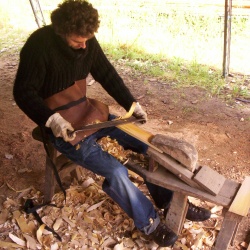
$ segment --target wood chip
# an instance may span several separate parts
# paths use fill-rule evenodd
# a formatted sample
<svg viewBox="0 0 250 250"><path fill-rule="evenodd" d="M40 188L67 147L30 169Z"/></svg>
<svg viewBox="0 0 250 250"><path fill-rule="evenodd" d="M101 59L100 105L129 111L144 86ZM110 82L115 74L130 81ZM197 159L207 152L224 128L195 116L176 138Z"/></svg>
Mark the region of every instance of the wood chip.
<svg viewBox="0 0 250 250"><path fill-rule="evenodd" d="M24 240L23 240L11 233L9 233L9 238L14 242L20 246L24 246L22 247L26 246L26 244Z"/></svg>

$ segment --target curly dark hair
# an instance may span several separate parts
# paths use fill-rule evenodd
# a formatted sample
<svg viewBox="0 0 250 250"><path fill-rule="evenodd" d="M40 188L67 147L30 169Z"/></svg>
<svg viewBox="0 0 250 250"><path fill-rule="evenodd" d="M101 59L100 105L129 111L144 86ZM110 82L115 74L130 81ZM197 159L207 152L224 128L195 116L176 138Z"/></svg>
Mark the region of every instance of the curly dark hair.
<svg viewBox="0 0 250 250"><path fill-rule="evenodd" d="M52 25L56 33L60 35L64 35L75 34L81 36L89 36L94 34L98 30L100 21L99 22L99 18L98 11L94 8L93 8L91 4L84 0L67 0L57 6L59 7L51 13L51 19Z"/></svg>

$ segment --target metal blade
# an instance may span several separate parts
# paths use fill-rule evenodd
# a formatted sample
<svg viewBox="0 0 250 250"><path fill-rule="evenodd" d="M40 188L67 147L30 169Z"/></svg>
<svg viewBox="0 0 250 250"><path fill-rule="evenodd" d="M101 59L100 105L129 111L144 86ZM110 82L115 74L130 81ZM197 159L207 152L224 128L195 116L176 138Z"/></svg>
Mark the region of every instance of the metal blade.
<svg viewBox="0 0 250 250"><path fill-rule="evenodd" d="M76 132L85 131L83 130L99 129L104 128L111 127L123 124L135 122L139 122L145 120L143 119L138 119L134 117L130 117L125 119L115 120L108 121L92 124L86 125L80 128L75 130L73 133Z"/></svg>

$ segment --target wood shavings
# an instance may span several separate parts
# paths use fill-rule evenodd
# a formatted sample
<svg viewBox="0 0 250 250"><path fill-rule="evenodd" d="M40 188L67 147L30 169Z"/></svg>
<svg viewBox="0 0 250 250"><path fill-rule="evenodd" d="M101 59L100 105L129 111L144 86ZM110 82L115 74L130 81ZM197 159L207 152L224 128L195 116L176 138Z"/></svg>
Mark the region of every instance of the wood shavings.
<svg viewBox="0 0 250 250"><path fill-rule="evenodd" d="M176 246L180 249L185 250L189 250L189 249L185 244L181 244L183 243L177 241L175 244L175 246Z"/></svg>
<svg viewBox="0 0 250 250"><path fill-rule="evenodd" d="M37 239L42 246L42 235L44 231L46 225L44 224L42 224L39 228L36 233Z"/></svg>
<svg viewBox="0 0 250 250"><path fill-rule="evenodd" d="M120 145L119 144L114 138L114 140L107 136L108 137L104 137L97 141L100 146L101 146L102 150L107 152L113 156L118 160L121 162L125 162L129 157L132 154L134 154L133 151L129 150L124 150L124 148Z"/></svg>
<svg viewBox="0 0 250 250"><path fill-rule="evenodd" d="M61 218L57 218L53 226L53 229L56 231L59 229L63 222L63 219Z"/></svg>
<svg viewBox="0 0 250 250"><path fill-rule="evenodd" d="M19 193L32 189L30 187L26 189L21 190L17 190L14 188L6 181L6 185L7 185L9 189L13 190L15 192Z"/></svg>
<svg viewBox="0 0 250 250"><path fill-rule="evenodd" d="M59 247L58 243L54 243L53 245L52 243L50 250L58 250L59 248Z"/></svg>
<svg viewBox="0 0 250 250"><path fill-rule="evenodd" d="M26 244L28 249L36 250L37 248L37 244L36 240L32 237L28 235L24 234L23 233L24 239L25 237L27 243Z"/></svg>
<svg viewBox="0 0 250 250"><path fill-rule="evenodd" d="M144 155L143 154L139 154L130 150L125 150L115 139L111 139L108 135L107 137L104 137L97 141L97 143L101 146L102 150L107 152L113 156L124 165L126 165L129 160L132 159L135 163L140 164L144 168L146 163L148 166L148 162L146 160Z"/></svg>
<svg viewBox="0 0 250 250"><path fill-rule="evenodd" d="M116 244L114 248L114 250L123 250L124 248L123 247L123 243L119 243L121 244Z"/></svg>
<svg viewBox="0 0 250 250"><path fill-rule="evenodd" d="M221 206L216 206L218 205L214 206L211 210L211 213L215 213L222 212L223 207Z"/></svg>
<svg viewBox="0 0 250 250"><path fill-rule="evenodd" d="M13 218L16 220L19 227L22 232L30 235L34 235L33 234L35 231L35 226L33 222L27 223L25 218L24 217L20 212L21 211L17 210L13 212Z"/></svg>
<svg viewBox="0 0 250 250"><path fill-rule="evenodd" d="M2 247L4 249L16 248L20 249L20 248L24 249L26 247L22 246L21 246L17 244L9 242L1 241L0 242L0 247Z"/></svg>
<svg viewBox="0 0 250 250"><path fill-rule="evenodd" d="M82 185L72 185L66 190L67 196L64 203L64 197L62 192L56 193L52 199L52 203L64 206L61 208L52 207L48 206L38 210L39 215L46 224L57 232L63 238L61 243L49 232L45 228L45 224L40 226L35 220L32 215L25 215L21 209L21 204L14 199L6 199L5 204L5 216L1 212L3 222L0 226L0 230L5 231L5 236L4 241L0 242L0 248L15 249L42 249L46 250L69 249L85 249L90 250L94 249L107 250L115 249L132 250L154 250L159 249L157 244L155 243L135 228L133 220L127 216L121 208L103 192L100 183L100 177L92 178L83 175ZM184 222L184 227L174 247L185 250L199 249L210 250L215 241L220 225L220 219L216 218L203 223L195 223L188 220ZM130 176L141 191L147 193L146 185L142 183L142 178L133 172L129 172ZM40 198L41 194L32 189L24 195ZM19 245L10 239L9 232L21 240L19 243L26 246ZM220 213L220 208L210 203L209 207L212 212ZM207 205L202 203L196 199L197 204L202 205ZM16 208L13 212L8 211L11 209ZM130 237L127 236L130 232Z"/></svg>
<svg viewBox="0 0 250 250"><path fill-rule="evenodd" d="M11 240L20 246L24 246L22 247L26 246L25 241L23 240L11 233L9 233L9 236Z"/></svg>
<svg viewBox="0 0 250 250"><path fill-rule="evenodd" d="M105 247L110 247L108 246L116 244L116 241L112 238L108 238L105 240L104 241L102 244L103 249Z"/></svg>
<svg viewBox="0 0 250 250"><path fill-rule="evenodd" d="M87 210L87 212L89 212L95 209L96 209L102 205L105 200L102 201L94 205L90 206Z"/></svg>
<svg viewBox="0 0 250 250"><path fill-rule="evenodd" d="M75 226L75 223L70 220L67 216L63 216L62 219L66 221L70 226L71 228L75 228L76 224Z"/></svg>
<svg viewBox="0 0 250 250"><path fill-rule="evenodd" d="M9 212L8 211L7 209L3 209L1 213L0 214L0 224L2 224L6 222L8 217Z"/></svg>

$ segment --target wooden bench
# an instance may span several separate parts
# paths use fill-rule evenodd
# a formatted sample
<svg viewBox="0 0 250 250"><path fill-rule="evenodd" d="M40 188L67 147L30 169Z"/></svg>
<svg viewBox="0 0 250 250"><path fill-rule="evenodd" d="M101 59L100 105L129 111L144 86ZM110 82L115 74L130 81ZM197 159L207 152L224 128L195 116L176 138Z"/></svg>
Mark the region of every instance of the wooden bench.
<svg viewBox="0 0 250 250"><path fill-rule="evenodd" d="M209 201L215 204L223 206L224 213L224 217L221 229L216 239L216 241L212 249L215 250L226 250L233 243L239 224L244 216L247 216L250 205L250 178L247 176L242 185L231 180L226 179L220 191L217 195L213 195L210 193L190 186L161 166L154 172L150 172L146 169L130 161L127 165L128 168L143 177L145 180L174 191L174 196L169 209L166 219L167 225L178 234L181 232L185 218L187 209L186 203L188 195L203 200Z"/></svg>
<svg viewBox="0 0 250 250"><path fill-rule="evenodd" d="M172 230L178 234L181 232L186 215L187 209L187 197L190 196L204 200L223 206L225 214L221 229L212 250L226 250L232 244L237 232L238 226L243 217L247 215L250 205L250 177L246 178L242 185L231 180L223 179L223 184L217 191L213 190L208 190L198 187L193 180L187 181L187 179L182 180L179 175L177 176L169 171L161 165L163 163L165 166L165 162L156 162L156 159L161 159L156 155L154 151L151 155L149 169L144 168L132 161L127 161L126 166L127 168L143 177L146 181L153 183L171 190L174 192L173 198L166 219L167 224ZM46 202L51 201L53 195L54 195L56 183L50 158L46 154L44 200ZM47 142L49 153L59 173L61 170L65 169L70 172L78 165L73 163L64 156L58 153L56 149L48 142ZM32 135L34 139L42 142L42 136L39 128L34 128ZM158 168L154 171L151 171L155 168L152 166L154 163L158 163ZM170 157L168 161L172 161Z"/></svg>
<svg viewBox="0 0 250 250"><path fill-rule="evenodd" d="M46 140L46 142L47 148L50 156L50 158L46 152L45 169L45 175L44 196L44 201L45 203L50 202L55 192L55 190L57 183L54 172L53 167L51 160L53 161L54 165L55 165L59 175L62 171L66 171L69 173L77 167L77 164L76 164L71 161L66 157L58 152L48 140ZM42 142L43 142L43 138L39 127L36 127L32 132L32 137L36 140Z"/></svg>

